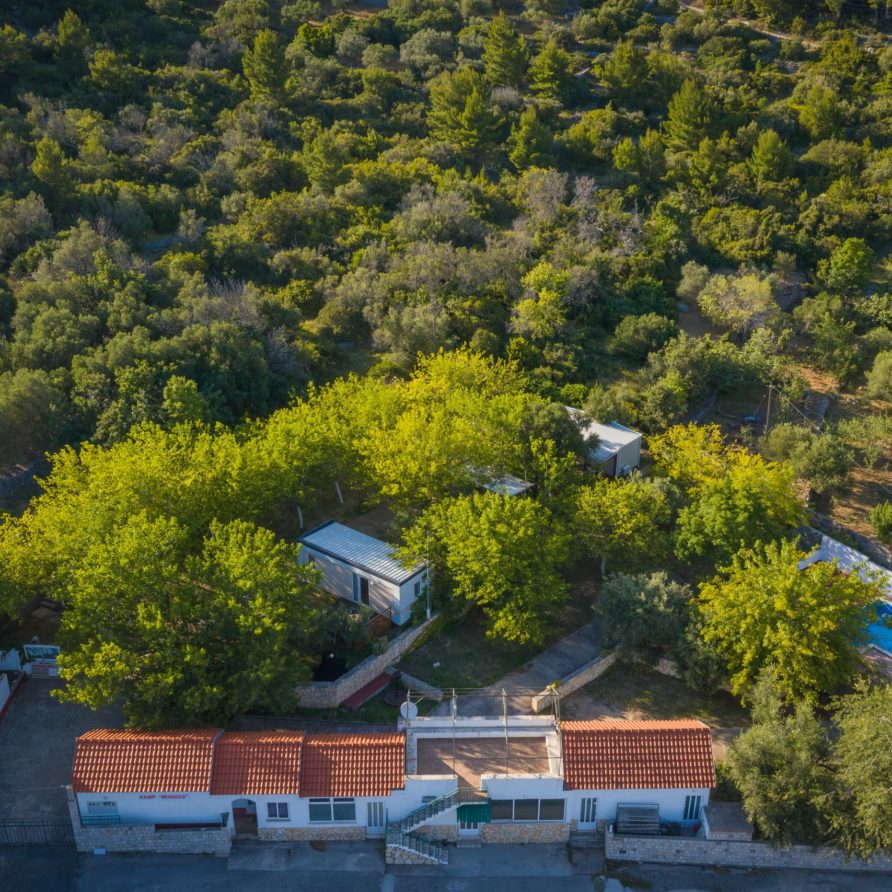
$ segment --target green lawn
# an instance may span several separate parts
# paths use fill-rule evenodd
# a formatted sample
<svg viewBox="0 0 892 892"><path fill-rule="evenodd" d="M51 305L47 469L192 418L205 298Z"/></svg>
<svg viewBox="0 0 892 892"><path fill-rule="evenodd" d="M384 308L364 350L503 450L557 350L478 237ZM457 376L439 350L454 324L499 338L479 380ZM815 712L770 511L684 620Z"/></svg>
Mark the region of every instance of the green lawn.
<svg viewBox="0 0 892 892"><path fill-rule="evenodd" d="M599 678L582 689L590 698L614 711L631 718L646 719L662 719L685 718L697 719L713 727L731 728L749 724L748 714L730 693L721 692L711 695L702 695L689 689L681 680L662 674L642 664L620 661Z"/></svg>
<svg viewBox="0 0 892 892"><path fill-rule="evenodd" d="M403 658L397 668L445 691L454 688L466 689L486 686L522 665L539 652L540 647L521 646L486 638L483 620L474 612L439 629L421 646Z"/></svg>

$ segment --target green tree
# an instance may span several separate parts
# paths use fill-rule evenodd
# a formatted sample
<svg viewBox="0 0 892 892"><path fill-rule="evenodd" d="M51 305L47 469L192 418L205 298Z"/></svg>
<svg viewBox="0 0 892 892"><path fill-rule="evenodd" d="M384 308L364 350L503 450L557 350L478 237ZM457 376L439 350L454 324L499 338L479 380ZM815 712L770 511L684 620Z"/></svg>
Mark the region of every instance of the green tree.
<svg viewBox="0 0 892 892"><path fill-rule="evenodd" d="M560 48L555 38L550 38L533 60L530 71L532 88L541 96L565 103L569 100L575 86L572 59L568 53Z"/></svg>
<svg viewBox="0 0 892 892"><path fill-rule="evenodd" d="M861 684L854 694L838 699L834 722L839 732L833 750L837 765L837 787L839 800L838 834L844 846L862 857L868 857L877 851L892 848L892 797L890 789L892 774L892 686L880 684L871 688Z"/></svg>
<svg viewBox="0 0 892 892"><path fill-rule="evenodd" d="M741 450L727 452L722 476L707 480L690 493L690 502L679 511L675 544L676 554L683 560L708 557L719 563L729 560L738 550L752 547L759 542L769 542L785 535L804 522L804 508L795 488L795 475L790 467L769 462Z"/></svg>
<svg viewBox="0 0 892 892"><path fill-rule="evenodd" d="M568 559L569 539L558 518L535 499L476 493L436 504L424 514L405 535L407 552L416 556L430 554L433 565L448 579L455 596L480 606L487 618L489 636L519 643L541 644L556 612L567 597L568 588L559 571Z"/></svg>
<svg viewBox="0 0 892 892"><path fill-rule="evenodd" d="M762 451L771 460L788 462L798 476L807 480L816 492L822 493L844 485L852 462L847 449L838 438L828 434L819 435L808 429L792 423L782 423L774 426L770 432L762 441Z"/></svg>
<svg viewBox="0 0 892 892"><path fill-rule="evenodd" d="M282 97L287 73L287 69L284 50L276 33L268 28L258 32L254 39L252 48L245 50L242 60L243 71L250 84L252 95L255 99L269 99Z"/></svg>
<svg viewBox="0 0 892 892"><path fill-rule="evenodd" d="M213 523L199 553L189 554L188 532L172 518L153 520L142 514L130 517L108 541L95 543L87 552L70 590L59 639L65 655L60 661L60 674L68 682L59 699L96 708L122 698L129 723L144 727L223 723L253 707L276 711L294 706L294 685L309 676L314 618L318 609L314 569L297 564L297 548L278 541L271 532L240 521L227 524Z"/></svg>
<svg viewBox="0 0 892 892"><path fill-rule="evenodd" d="M603 579L608 564L626 570L639 568L657 562L666 550L668 539L665 531L671 517L671 508L665 487L658 482L634 475L619 480L596 479L590 485L579 487L576 510L575 527L579 542L589 556L600 560L600 572Z"/></svg>
<svg viewBox="0 0 892 892"><path fill-rule="evenodd" d="M874 253L862 238L850 238L834 250L827 262L821 264L819 270L829 290L850 297L857 297L862 295L865 286L869 280L874 266Z"/></svg>
<svg viewBox="0 0 892 892"><path fill-rule="evenodd" d="M793 166L793 157L782 138L772 129L761 132L747 163L751 173L757 183L761 184L783 180L791 174Z"/></svg>
<svg viewBox="0 0 892 892"><path fill-rule="evenodd" d="M714 103L703 87L695 80L687 79L671 100L668 109L668 115L663 125L666 144L672 150L682 152L694 150L704 138L710 135L715 114Z"/></svg>
<svg viewBox="0 0 892 892"><path fill-rule="evenodd" d="M529 63L529 52L525 40L513 27L502 10L492 21L483 42L484 77L493 86L504 86L521 88L524 84Z"/></svg>
<svg viewBox="0 0 892 892"><path fill-rule="evenodd" d="M774 295L772 278L757 274L746 272L736 276L728 277L721 275L712 276L698 296L698 303L703 314L713 322L727 326L736 333L746 335L756 328L778 326L781 314Z"/></svg>
<svg viewBox="0 0 892 892"><path fill-rule="evenodd" d="M58 23L56 37L54 41L54 52L64 74L69 77L80 77L87 71L86 53L91 41L91 35L88 28L73 10L68 9Z"/></svg>
<svg viewBox="0 0 892 892"><path fill-rule="evenodd" d="M599 593L595 608L603 619L605 646L615 646L630 651L662 651L675 645L682 634L689 617L688 604L694 594L687 585L673 581L663 571L648 575L615 574L610 576Z"/></svg>
<svg viewBox="0 0 892 892"><path fill-rule="evenodd" d="M600 78L610 93L622 102L631 105L640 102L644 92L648 77L647 58L643 50L636 47L633 40L619 40L610 56L599 69Z"/></svg>
<svg viewBox="0 0 892 892"><path fill-rule="evenodd" d="M175 375L168 380L163 389L161 410L169 424L192 423L207 423L212 417L207 403L194 380Z"/></svg>
<svg viewBox="0 0 892 892"><path fill-rule="evenodd" d="M14 372L0 372L0 428L4 432L0 442L0 468L8 468L14 463L32 460L40 452L52 449L58 446L66 426L71 419L71 406L65 393L45 370L19 369Z"/></svg>
<svg viewBox="0 0 892 892"><path fill-rule="evenodd" d="M59 144L46 135L37 142L35 158L31 165L31 171L40 182L42 187L41 191L51 208L58 208L66 203L73 191L74 185L69 169L69 164Z"/></svg>
<svg viewBox="0 0 892 892"><path fill-rule="evenodd" d="M883 351L876 355L872 368L867 376L867 392L871 397L888 401L892 401L892 351Z"/></svg>
<svg viewBox="0 0 892 892"><path fill-rule="evenodd" d="M509 160L519 171L531 167L548 167L552 157L553 137L551 130L546 124L539 120L535 107L531 106L522 111L518 124L512 127L510 141Z"/></svg>
<svg viewBox="0 0 892 892"><path fill-rule="evenodd" d="M662 137L658 131L649 129L637 142L628 137L619 142L613 150L613 163L617 170L634 174L650 188L658 188L667 171L666 157Z"/></svg>
<svg viewBox="0 0 892 892"><path fill-rule="evenodd" d="M453 72L445 72L432 82L430 90L431 104L428 121L432 136L449 143L469 154L478 153L487 154L495 147L499 122L498 117L489 105L489 92L480 74L472 69L466 67Z"/></svg>
<svg viewBox="0 0 892 892"><path fill-rule="evenodd" d="M732 780L740 792L745 812L768 840L784 844L805 843L816 844L826 841L829 830L829 812L827 805L832 787L829 746L825 730L808 705L799 703L792 714L785 714L769 673L765 673L755 694L754 723L736 739L729 750L726 763Z"/></svg>
<svg viewBox="0 0 892 892"><path fill-rule="evenodd" d="M30 47L27 36L8 24L4 24L0 29L0 75L12 72L30 58Z"/></svg>
<svg viewBox="0 0 892 892"><path fill-rule="evenodd" d="M871 509L870 514L870 520L876 535L879 540L885 543L892 541L892 503L886 501L878 504Z"/></svg>
<svg viewBox="0 0 892 892"><path fill-rule="evenodd" d="M805 556L790 542L776 542L739 552L718 576L700 586L699 606L704 618L703 636L723 654L730 670L732 690L747 693L767 666L784 699L793 701L812 699L850 681L862 661L857 646L865 640L866 626L875 612L873 605L882 596L878 581L863 582L857 574L840 574L835 562L815 562L800 571L799 565Z"/></svg>

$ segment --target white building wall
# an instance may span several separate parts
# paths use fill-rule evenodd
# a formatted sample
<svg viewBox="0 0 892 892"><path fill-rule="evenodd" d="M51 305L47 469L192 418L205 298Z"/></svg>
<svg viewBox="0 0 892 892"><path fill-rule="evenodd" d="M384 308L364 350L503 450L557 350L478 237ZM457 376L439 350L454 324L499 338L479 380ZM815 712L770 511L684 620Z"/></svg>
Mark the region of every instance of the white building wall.
<svg viewBox="0 0 892 892"><path fill-rule="evenodd" d="M639 467L640 463L641 437L640 437L633 442L625 445L617 452L616 461L616 472L618 476L624 467L628 466L634 469Z"/></svg>
<svg viewBox="0 0 892 892"><path fill-rule="evenodd" d="M614 821L616 817L617 806L623 804L643 805L648 804L659 805L661 820L672 821L683 821L685 798L690 795L700 795L702 808L709 803L710 789L634 789L623 790L566 791L568 802L568 819L578 820L580 816L581 800L588 797L597 797L597 820Z"/></svg>
<svg viewBox="0 0 892 892"><path fill-rule="evenodd" d="M89 807L89 802L112 802L116 804L116 812L123 824L188 823L208 823L221 821L221 812L231 811L231 799L237 797L220 797L201 792L184 793L80 793L76 795L79 812L83 819L93 816ZM109 808L104 814L115 814Z"/></svg>
<svg viewBox="0 0 892 892"><path fill-rule="evenodd" d="M318 552L309 545L304 544L300 551L299 562L305 564L312 558L315 565L322 573L321 585L323 589L350 602L354 602L354 573L369 580L369 606L383 614L399 612L400 588L394 584L378 578L343 561Z"/></svg>

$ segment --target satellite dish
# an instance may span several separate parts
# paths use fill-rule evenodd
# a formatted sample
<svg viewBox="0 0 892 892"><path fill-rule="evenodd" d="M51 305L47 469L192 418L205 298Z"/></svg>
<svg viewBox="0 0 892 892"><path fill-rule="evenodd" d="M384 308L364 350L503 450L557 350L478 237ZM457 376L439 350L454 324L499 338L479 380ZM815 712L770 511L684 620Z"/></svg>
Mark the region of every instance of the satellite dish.
<svg viewBox="0 0 892 892"><path fill-rule="evenodd" d="M404 701L400 707L400 713L403 719L414 720L418 715L418 708L416 704Z"/></svg>

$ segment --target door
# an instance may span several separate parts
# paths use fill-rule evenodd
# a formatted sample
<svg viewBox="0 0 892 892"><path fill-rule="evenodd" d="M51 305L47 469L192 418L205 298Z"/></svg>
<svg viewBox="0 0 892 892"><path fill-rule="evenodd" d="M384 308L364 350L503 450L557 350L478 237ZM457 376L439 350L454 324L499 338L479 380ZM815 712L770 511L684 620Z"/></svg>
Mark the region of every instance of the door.
<svg viewBox="0 0 892 892"><path fill-rule="evenodd" d="M369 596L369 580L365 577L355 574L353 578L354 586L354 602L368 606L370 601Z"/></svg>
<svg viewBox="0 0 892 892"><path fill-rule="evenodd" d="M480 823L476 820L469 820L459 819L459 836L464 837L476 836L480 835Z"/></svg>
<svg viewBox="0 0 892 892"><path fill-rule="evenodd" d="M579 830L596 829L597 799L593 797L585 797L581 799L580 816L578 826Z"/></svg>

